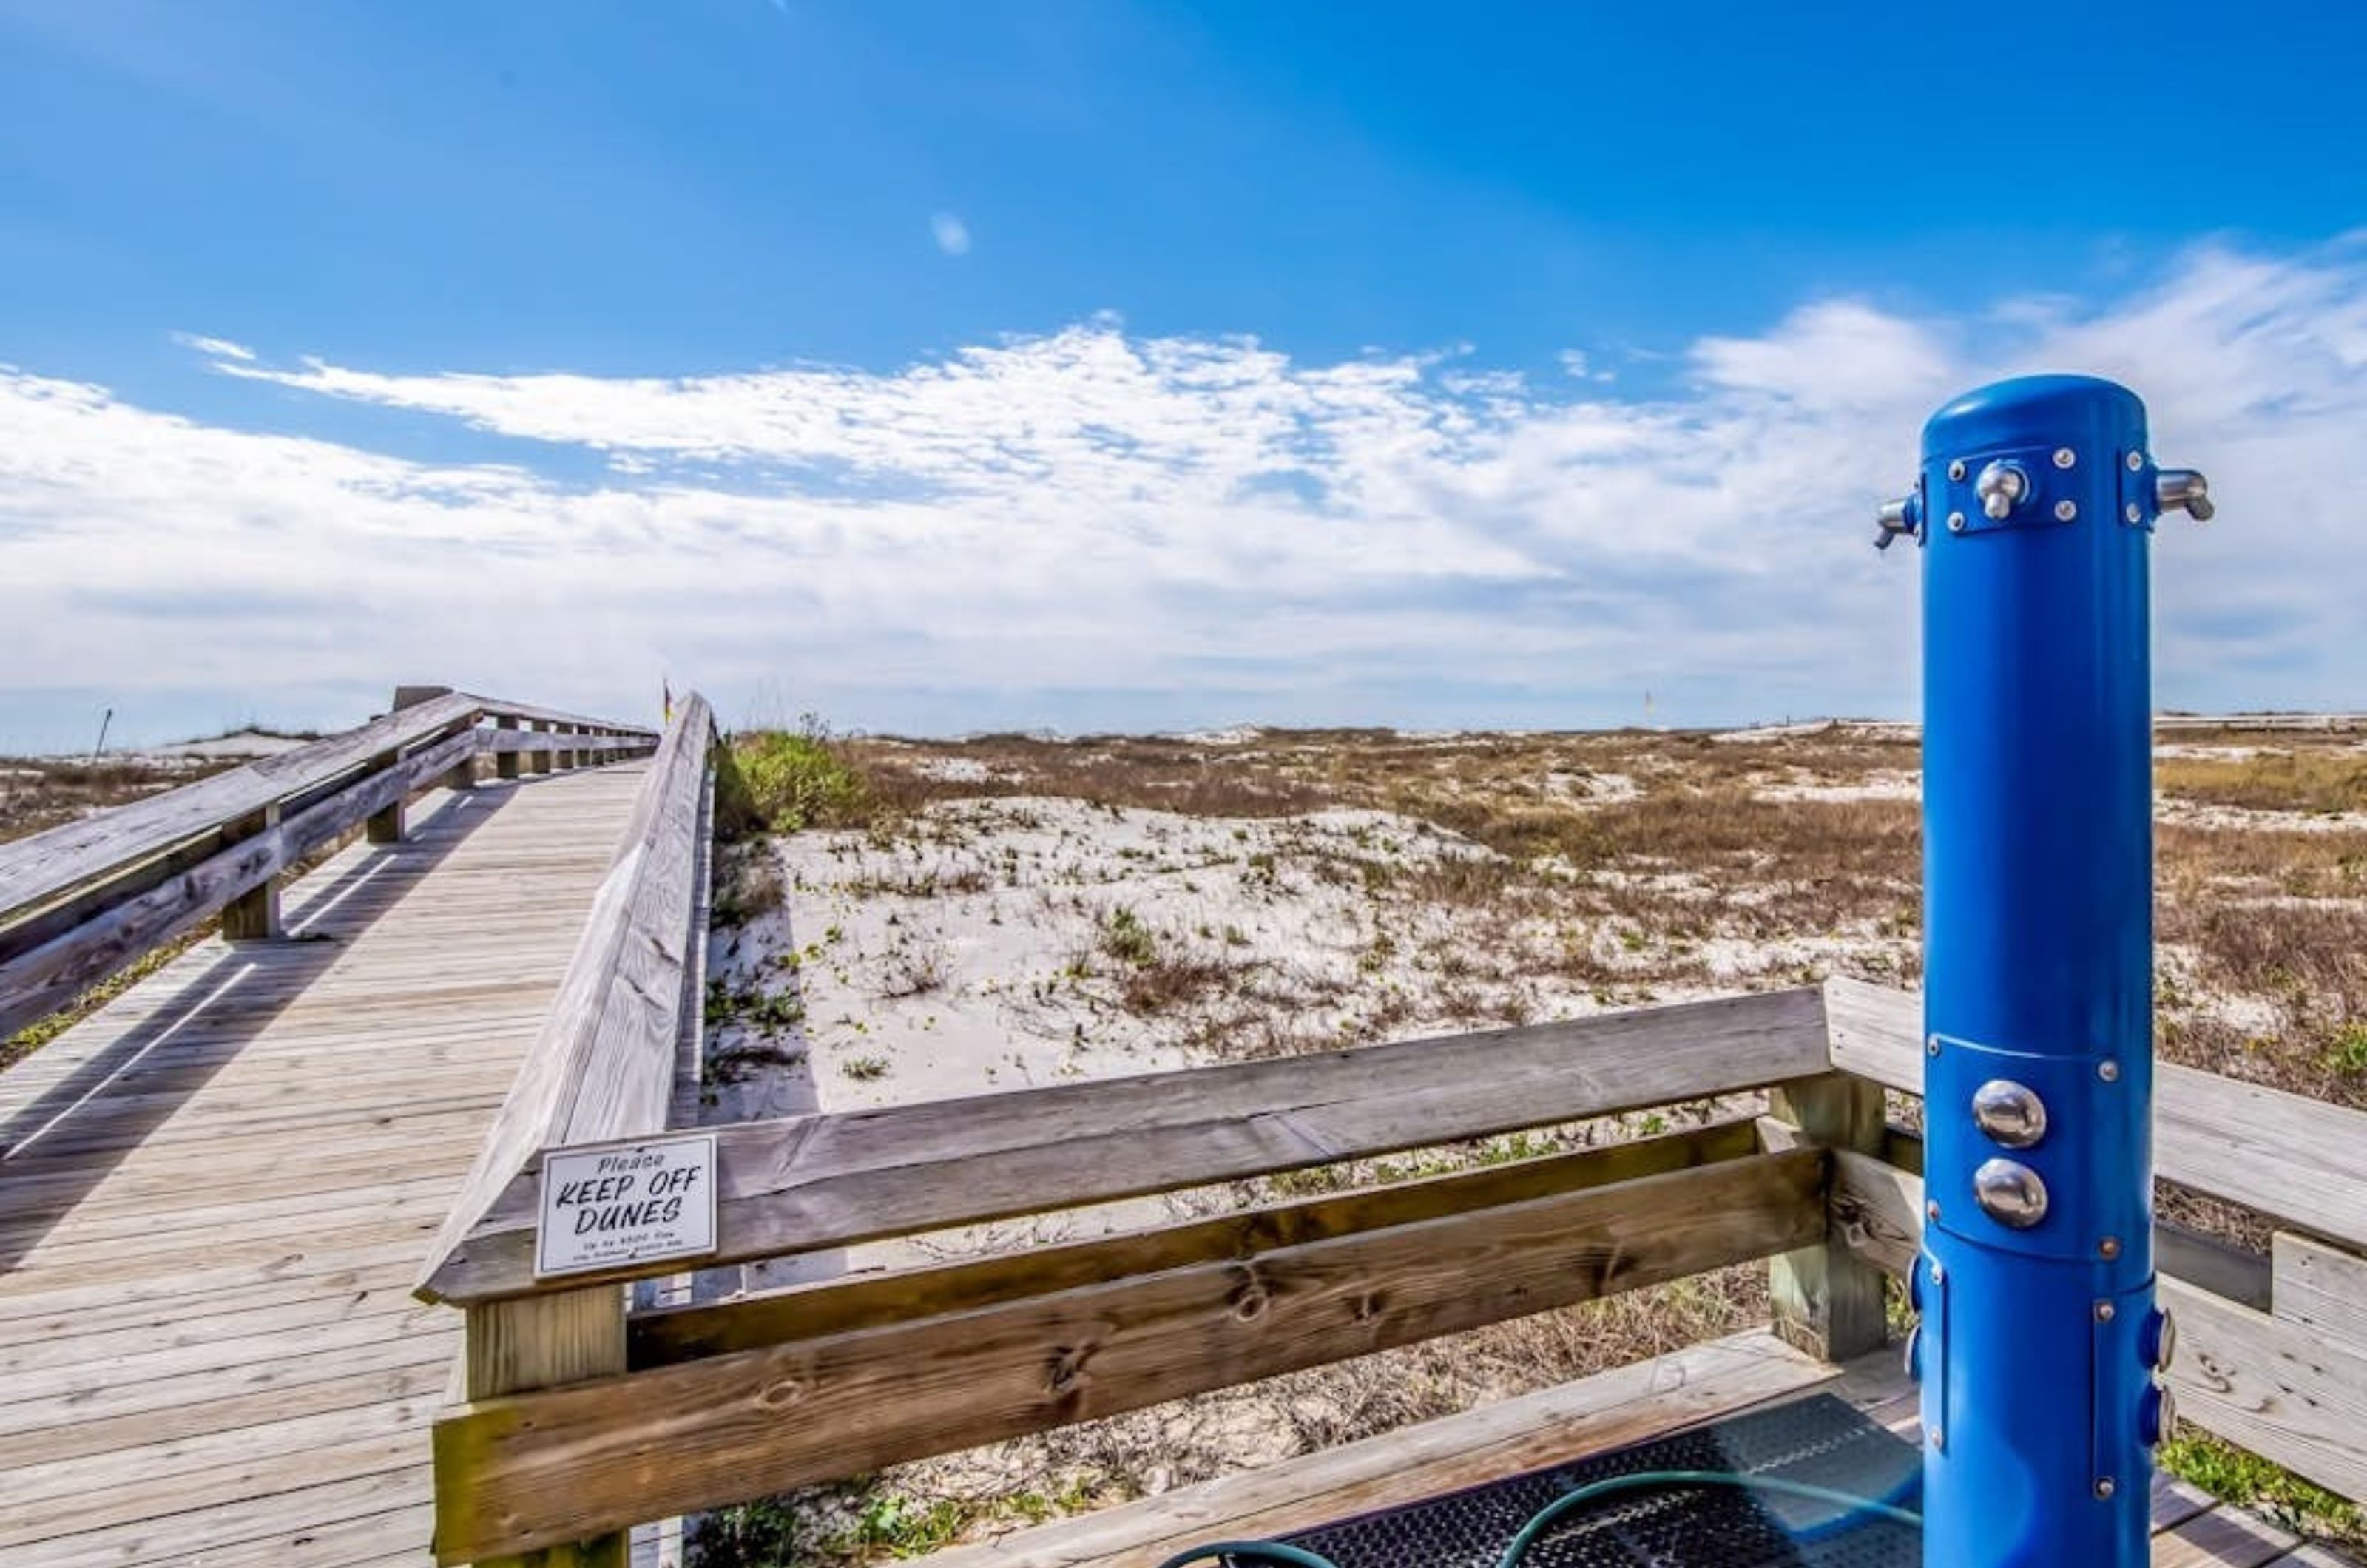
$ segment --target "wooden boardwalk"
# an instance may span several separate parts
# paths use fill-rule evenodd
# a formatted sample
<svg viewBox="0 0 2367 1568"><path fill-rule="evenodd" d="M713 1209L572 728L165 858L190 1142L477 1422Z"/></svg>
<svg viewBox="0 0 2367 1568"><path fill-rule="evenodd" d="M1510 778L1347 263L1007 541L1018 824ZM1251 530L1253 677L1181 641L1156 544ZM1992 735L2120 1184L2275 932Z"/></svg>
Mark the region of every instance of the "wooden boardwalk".
<svg viewBox="0 0 2367 1568"><path fill-rule="evenodd" d="M413 1300L413 1279L559 984L631 809L645 764L634 762L423 798L405 843L352 846L288 891L286 939L235 946L204 941L0 1078L0 1563L75 1568L133 1564L425 1565L432 1517L428 1437L460 1352L460 1314Z"/></svg>

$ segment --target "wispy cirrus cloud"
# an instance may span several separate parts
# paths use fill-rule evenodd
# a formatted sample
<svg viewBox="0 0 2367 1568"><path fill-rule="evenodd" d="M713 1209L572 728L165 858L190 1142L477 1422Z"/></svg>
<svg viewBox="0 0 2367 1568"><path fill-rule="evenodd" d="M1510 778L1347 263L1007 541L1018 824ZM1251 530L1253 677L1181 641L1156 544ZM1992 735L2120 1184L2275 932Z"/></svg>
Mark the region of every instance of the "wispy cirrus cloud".
<svg viewBox="0 0 2367 1568"><path fill-rule="evenodd" d="M183 332L176 332L171 334L173 342L201 354L236 362L252 362L257 357L252 349L232 341Z"/></svg>
<svg viewBox="0 0 2367 1568"><path fill-rule="evenodd" d="M941 211L932 217L930 226L933 239L939 250L948 256L959 257L967 254L971 247L972 241L970 231L964 220L955 214Z"/></svg>
<svg viewBox="0 0 2367 1568"><path fill-rule="evenodd" d="M677 378L389 372L308 358L286 365L220 339L186 339L226 376L602 456L606 475L587 485L519 464L418 464L353 443L243 432L126 402L102 388L13 370L0 376L0 611L23 653L0 681L65 669L109 689L189 683L267 696L290 671L358 689L431 675L598 706L646 690L661 667L737 702L770 683L856 720L894 725L1167 723L1223 716L1593 723L1635 717L1648 686L1663 716L1716 721L1818 709L1903 709L1912 698L1915 590L1909 563L1868 550L1870 505L1908 481L1921 419L1950 393L1991 376L2050 367L2113 374L2147 395L2166 457L2207 467L2226 505L2212 531L2164 530L2159 574L2166 699L2185 704L2344 701L2366 671L2349 634L2361 588L2346 470L2367 431L2367 246L2350 241L2282 257L2203 247L2141 291L2108 302L2009 301L1972 318L1913 317L1852 300L1810 300L1760 334L1702 339L1663 396L1615 397L1581 361L1541 383L1448 353L1306 362L1251 337L1145 337L1102 318L882 371L813 365Z"/></svg>

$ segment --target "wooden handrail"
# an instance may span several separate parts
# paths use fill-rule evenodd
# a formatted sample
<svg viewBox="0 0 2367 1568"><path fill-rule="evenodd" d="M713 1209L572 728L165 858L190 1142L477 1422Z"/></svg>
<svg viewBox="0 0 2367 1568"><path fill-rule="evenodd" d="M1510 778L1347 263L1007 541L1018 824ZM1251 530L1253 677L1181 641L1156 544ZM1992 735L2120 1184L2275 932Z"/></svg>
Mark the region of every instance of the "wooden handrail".
<svg viewBox="0 0 2367 1568"><path fill-rule="evenodd" d="M1774 1314L1789 1337L1838 1340L1858 1332L1852 1270L1901 1269L1914 1257L1922 1203L1914 1137L1880 1127L1878 1085L1920 1089L1915 998L1836 981L1815 987L1467 1036L720 1129L719 1261L751 1258L1296 1168L1765 1085L1779 1086L1748 1145L1738 1122L1578 1154L1257 1208L1096 1239L628 1314L614 1281L666 1266L537 1284L529 1270L535 1162L530 1156L424 1292L470 1303L469 1401L437 1423L438 1552L443 1562L617 1535L622 1527L1340 1359L1753 1258L1774 1256ZM2186 1237L2160 1285L2183 1330L2173 1378L2190 1416L2353 1496L2367 1487L2367 1260L2307 1235L2278 1235L2272 1292L2221 1267L2211 1242ZM2167 1069L2163 1163L2181 1179L2344 1236L2367 1220L2350 1206L2367 1117L2203 1076ZM480 1336L488 1351L531 1374L477 1377ZM2230 1160L2232 1146L2276 1143L2274 1157Z"/></svg>
<svg viewBox="0 0 2367 1568"><path fill-rule="evenodd" d="M642 1136L665 1130L684 1009L695 1005L700 989L687 982L697 867L715 729L711 707L695 692L681 704L661 741L555 999L527 1053L422 1270L421 1293L433 1301L445 1295L432 1287L488 1210L546 1148Z"/></svg>
<svg viewBox="0 0 2367 1568"><path fill-rule="evenodd" d="M1751 1089L1828 1071L1821 997L1813 987L1447 1037L828 1115L800 1116L719 1128L718 1263L747 1260L1275 1173ZM540 1150L589 1140L632 1138L660 1128L653 1121L629 1128L578 1122L535 1145L506 1132L501 1187L485 1191L472 1177L468 1229L446 1233L420 1288L424 1298L468 1303L678 1271L680 1263L651 1262L544 1284L532 1272Z"/></svg>
<svg viewBox="0 0 2367 1568"><path fill-rule="evenodd" d="M976 1301L557 1388L477 1401L436 1426L437 1560L447 1564L555 1545L629 1525L1101 1416L1679 1279L1820 1241L1825 1235L1826 1156L1813 1149L1691 1161L1716 1134L1682 1134L1650 1145L1617 1145L1554 1162L1551 1190L1535 1191L1535 1172L1518 1167L1267 1211L1273 1227L1245 1254L1232 1251L1219 1227L1181 1227L1103 1245L1140 1249L1139 1268L1064 1287L1056 1278Z"/></svg>
<svg viewBox="0 0 2367 1568"><path fill-rule="evenodd" d="M0 847L0 1035L45 1015L145 953L220 910L232 936L271 934L269 915L234 923L230 914L273 893L279 878L318 846L367 821L374 838L399 836L401 807L408 795L470 765L480 750L517 749L562 753L562 761L645 752L656 739L650 731L459 693L434 694L353 729ZM510 732L498 739L474 727L484 717L571 728Z"/></svg>

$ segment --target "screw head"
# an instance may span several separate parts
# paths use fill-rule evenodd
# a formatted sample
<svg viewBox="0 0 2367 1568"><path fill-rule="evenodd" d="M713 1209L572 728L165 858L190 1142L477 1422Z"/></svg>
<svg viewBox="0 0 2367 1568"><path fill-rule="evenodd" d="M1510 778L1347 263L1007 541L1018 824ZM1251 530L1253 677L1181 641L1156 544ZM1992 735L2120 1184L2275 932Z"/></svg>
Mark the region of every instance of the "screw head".
<svg viewBox="0 0 2367 1568"><path fill-rule="evenodd" d="M2116 1314L2114 1303L2109 1301L2099 1301L2094 1307L2094 1319L2099 1323L2109 1323L2112 1321Z"/></svg>
<svg viewBox="0 0 2367 1568"><path fill-rule="evenodd" d="M2121 1244L2118 1238L2107 1235L2100 1241L2098 1250L2101 1257L2108 1260L2115 1258L2121 1254Z"/></svg>
<svg viewBox="0 0 2367 1568"><path fill-rule="evenodd" d="M1965 463L1960 458L1950 462L1947 471L1948 477L1952 481L1960 481L1965 477L1967 470Z"/></svg>
<svg viewBox="0 0 2367 1568"><path fill-rule="evenodd" d="M1952 512L1947 518L1947 526L1951 532L1959 533L1963 532L1965 526L1965 514L1961 512Z"/></svg>
<svg viewBox="0 0 2367 1568"><path fill-rule="evenodd" d="M2132 472L2139 471L2143 467L2145 459L2141 452L2133 450L2126 455L2125 463L2128 469Z"/></svg>
<svg viewBox="0 0 2367 1568"><path fill-rule="evenodd" d="M1926 1044L1927 1055L1936 1056L1941 1053L1942 1045L1941 1036L1935 1032L1927 1036Z"/></svg>
<svg viewBox="0 0 2367 1568"><path fill-rule="evenodd" d="M1928 1427L1928 1435L1931 1444L1936 1449L1945 1449L1943 1430L1937 1425Z"/></svg>
<svg viewBox="0 0 2367 1568"><path fill-rule="evenodd" d="M2124 519L2129 525L2139 525L2142 521L2142 510L2136 502L2129 502L2124 508Z"/></svg>
<svg viewBox="0 0 2367 1568"><path fill-rule="evenodd" d="M1941 1218L1941 1206L1937 1200L1927 1201L1926 1210L1927 1218L1931 1221L1935 1222ZM1935 1278L1940 1277L1935 1274Z"/></svg>
<svg viewBox="0 0 2367 1568"><path fill-rule="evenodd" d="M2108 1500L2115 1495L2116 1489L2115 1483L2112 1477L2098 1477L2094 1483L2094 1495L2100 1500Z"/></svg>
<svg viewBox="0 0 2367 1568"><path fill-rule="evenodd" d="M2058 502L2054 510L2055 515L2059 521L2067 522L2073 521L2078 514L2077 503L2067 498Z"/></svg>
<svg viewBox="0 0 2367 1568"><path fill-rule="evenodd" d="M1945 1271L1943 1266L1935 1260L1931 1265L1929 1270L1930 1277L1934 1283L1945 1282ZM1931 1206L1936 1211L1937 1204Z"/></svg>
<svg viewBox="0 0 2367 1568"><path fill-rule="evenodd" d="M2107 1059L2099 1063L2097 1070L2101 1080L2107 1082L2116 1082L2121 1073L2116 1061Z"/></svg>
<svg viewBox="0 0 2367 1568"><path fill-rule="evenodd" d="M2076 465L2076 454L2070 447L2059 447L2054 452L2052 459L2056 468L2067 470Z"/></svg>

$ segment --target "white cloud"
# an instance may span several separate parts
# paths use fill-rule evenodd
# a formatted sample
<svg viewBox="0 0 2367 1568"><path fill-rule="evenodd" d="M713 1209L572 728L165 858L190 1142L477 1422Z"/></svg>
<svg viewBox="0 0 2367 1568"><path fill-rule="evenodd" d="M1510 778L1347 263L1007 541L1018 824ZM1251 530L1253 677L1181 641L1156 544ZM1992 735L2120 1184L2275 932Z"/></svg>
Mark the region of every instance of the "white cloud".
<svg viewBox="0 0 2367 1568"><path fill-rule="evenodd" d="M930 225L933 237L939 249L949 256L966 255L971 248L971 237L968 228L959 217L948 212L938 212L932 217Z"/></svg>
<svg viewBox="0 0 2367 1568"><path fill-rule="evenodd" d="M537 473L529 444L504 463L425 465L334 442L240 432L127 403L99 387L0 370L0 614L16 654L0 671L0 716L36 687L221 692L268 716L282 686L444 679L578 706L636 705L662 667L734 705L770 682L859 723L1164 722L1189 717L1622 720L1648 684L1667 718L1716 720L1825 708L1903 710L1913 699L1916 588L1909 552L1871 552L1871 507L1909 480L1922 418L1948 394L1996 375L2074 366L2120 377L2148 396L2164 458L2207 468L2224 505L2213 528L2164 527L2157 575L2165 699L2182 704L2351 701L2362 671L2350 632L2361 587L2346 476L2367 433L2367 248L2348 243L2282 258L2202 249L2140 294L2101 307L2012 300L1974 320L1913 320L1856 301L1811 301L1757 336L1703 339L1660 398L1552 390L1426 355L1305 363L1249 338L1138 338L1105 318L883 372L812 366L666 380L553 374L401 376L309 360L279 368L215 348L221 371L341 400L446 416L487 434L602 452L607 473L589 486Z"/></svg>
<svg viewBox="0 0 2367 1568"><path fill-rule="evenodd" d="M171 334L172 340L178 344L207 355L243 362L254 362L258 356L247 346L227 340L176 331Z"/></svg>

